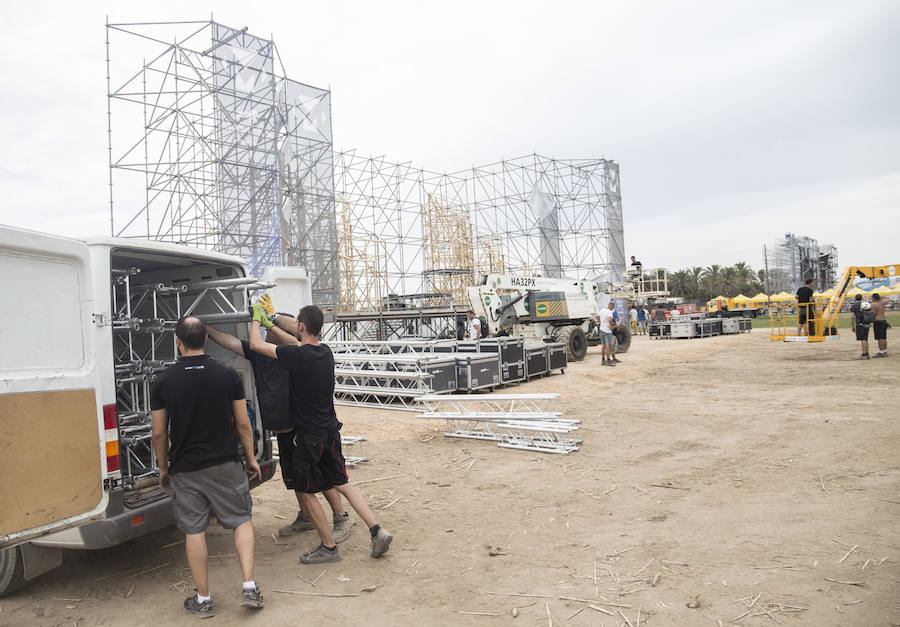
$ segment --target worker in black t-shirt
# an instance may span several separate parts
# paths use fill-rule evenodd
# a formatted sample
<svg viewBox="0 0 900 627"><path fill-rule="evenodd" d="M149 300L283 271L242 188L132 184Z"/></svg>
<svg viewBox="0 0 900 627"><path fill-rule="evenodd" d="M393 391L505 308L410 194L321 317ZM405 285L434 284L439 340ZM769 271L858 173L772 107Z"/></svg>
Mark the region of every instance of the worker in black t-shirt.
<svg viewBox="0 0 900 627"><path fill-rule="evenodd" d="M312 521L304 510L301 492L296 489L293 465L295 432L290 407L289 374L276 360L250 350L250 343L207 325L208 337L224 348L246 358L252 366L263 428L276 434L279 450L279 462L285 487L294 492L300 509L295 520L279 529L279 536L288 536L315 528ZM330 489L322 492L332 509L333 525L332 534L336 543L341 543L349 537L353 523L343 508L342 498L336 490ZM254 314L268 329L272 325L257 303L253 308ZM266 341L276 346L280 344L276 334L269 332L266 336Z"/></svg>
<svg viewBox="0 0 900 627"><path fill-rule="evenodd" d="M207 335L204 323L194 316L178 320L175 330L176 342L181 357L158 376L151 389L152 439L159 466L161 487L173 491L173 511L177 525L186 535L186 554L196 587L196 594L184 600L184 610L204 618L215 616L208 584L206 530L211 510L222 527L231 529L243 576L242 607L263 608L263 598L254 577L254 536L248 479L240 460L235 435L239 438L245 452L251 477L259 476L260 468L254 457L252 429L246 411L245 391L240 377L234 369L203 354Z"/></svg>
<svg viewBox="0 0 900 627"><path fill-rule="evenodd" d="M349 482L341 449L340 429L342 425L337 419L333 401L335 383L334 360L330 347L318 341L324 319L322 311L316 306L306 306L300 310L297 320L299 342L289 334L274 326L270 331L278 336L283 345L278 346L262 341L259 317L253 320L250 344L252 350L278 360L290 373L290 400L294 423L297 430L295 454L295 487L302 492L303 505L314 523L321 542L318 547L300 557L302 564L342 561L342 555L332 536L323 511L314 494L333 487L348 500L353 508L369 527L372 545L371 557L379 557L387 551L393 538L389 532L378 524L361 494Z"/></svg>
<svg viewBox="0 0 900 627"><path fill-rule="evenodd" d="M807 278L804 286L802 286L798 289L796 295L798 302L798 335L807 335L807 331L806 326L808 321L808 335L814 335L815 316L812 285L815 279Z"/></svg>

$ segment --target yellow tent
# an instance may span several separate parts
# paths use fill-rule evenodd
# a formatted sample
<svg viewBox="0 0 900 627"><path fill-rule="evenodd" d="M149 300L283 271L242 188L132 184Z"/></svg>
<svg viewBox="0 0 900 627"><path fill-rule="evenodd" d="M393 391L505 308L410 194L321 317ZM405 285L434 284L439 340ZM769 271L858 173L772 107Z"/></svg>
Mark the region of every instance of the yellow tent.
<svg viewBox="0 0 900 627"><path fill-rule="evenodd" d="M763 304L768 303L769 299L768 295L761 292L751 298L752 302Z"/></svg>
<svg viewBox="0 0 900 627"><path fill-rule="evenodd" d="M825 292L820 292L814 293L814 298L822 300L830 299L834 294L833 288L828 288L830 289L823 291Z"/></svg>
<svg viewBox="0 0 900 627"><path fill-rule="evenodd" d="M871 290L870 294L878 294L883 296L891 294L896 293L886 286L883 285Z"/></svg>
<svg viewBox="0 0 900 627"><path fill-rule="evenodd" d="M795 296L784 291L779 293L771 296L771 301L776 302L787 302L796 301Z"/></svg>
<svg viewBox="0 0 900 627"><path fill-rule="evenodd" d="M742 294L739 294L733 299L735 303L747 303L752 302L753 299L750 298Z"/></svg>
<svg viewBox="0 0 900 627"><path fill-rule="evenodd" d="M893 287L890 292L892 294L900 294L900 283L899 283Z"/></svg>
<svg viewBox="0 0 900 627"><path fill-rule="evenodd" d="M871 293L861 289L857 286L855 286L847 292L846 296L849 298L855 298L856 295L861 295L865 297Z"/></svg>

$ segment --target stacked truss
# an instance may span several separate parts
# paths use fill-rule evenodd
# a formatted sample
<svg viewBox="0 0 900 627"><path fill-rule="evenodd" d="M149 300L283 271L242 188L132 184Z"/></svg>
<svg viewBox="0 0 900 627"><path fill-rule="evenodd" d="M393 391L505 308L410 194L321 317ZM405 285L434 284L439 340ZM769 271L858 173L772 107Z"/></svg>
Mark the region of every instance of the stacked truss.
<svg viewBox="0 0 900 627"><path fill-rule="evenodd" d="M256 275L269 265L302 265L310 271L314 301L325 304L338 302L337 249L333 186L330 92L290 80L275 68L275 42L210 21L194 22L107 24L107 59L111 235L146 238L191 245L242 256ZM128 58L113 59L109 52L118 45L129 50Z"/></svg>

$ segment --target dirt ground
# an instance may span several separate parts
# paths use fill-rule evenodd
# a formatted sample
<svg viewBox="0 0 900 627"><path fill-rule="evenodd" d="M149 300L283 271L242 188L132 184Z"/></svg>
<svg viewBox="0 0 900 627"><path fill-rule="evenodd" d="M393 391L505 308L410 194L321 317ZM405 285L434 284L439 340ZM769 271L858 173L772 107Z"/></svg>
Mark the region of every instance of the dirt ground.
<svg viewBox="0 0 900 627"><path fill-rule="evenodd" d="M342 563L314 566L299 565L298 554L316 544L314 532L278 539L277 529L294 518L297 505L278 477L254 491L257 573L268 605L258 614L239 608L239 572L229 534L217 528L210 533L210 571L218 624L537 625L900 625L900 351L886 360L854 361L859 346L845 333L839 343L812 345L772 343L763 329L749 334L690 340L655 341L640 336L617 368L603 368L595 351L565 373L508 389L517 393L558 392L565 416L582 420L583 449L568 456L499 449L493 443L443 438L443 424L417 419L410 413L339 407L345 434L369 437L364 451L372 460L350 473L395 539L387 556L371 560L366 530L359 524L343 547ZM180 607L191 586L179 533L172 528L107 551L67 553L64 565L0 602L1 625L163 625L195 623Z"/></svg>

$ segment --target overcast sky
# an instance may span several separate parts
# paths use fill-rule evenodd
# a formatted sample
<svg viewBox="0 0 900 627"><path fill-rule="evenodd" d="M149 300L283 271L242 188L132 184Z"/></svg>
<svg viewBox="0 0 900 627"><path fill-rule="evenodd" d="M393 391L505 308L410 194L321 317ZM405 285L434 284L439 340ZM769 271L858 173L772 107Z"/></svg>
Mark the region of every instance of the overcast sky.
<svg viewBox="0 0 900 627"><path fill-rule="evenodd" d="M900 2L486 2L215 2L215 21L274 39L289 77L333 90L334 144L444 172L534 152L559 158L607 157L620 163L627 254L636 254L648 266L681 267L746 261L761 268L762 246L790 231L837 245L842 266L898 262L900 235ZM104 21L208 20L212 5L164 0L155 2L53 2L5 3L0 11L6 29L0 41L0 146L0 222L68 235L108 233Z"/></svg>

